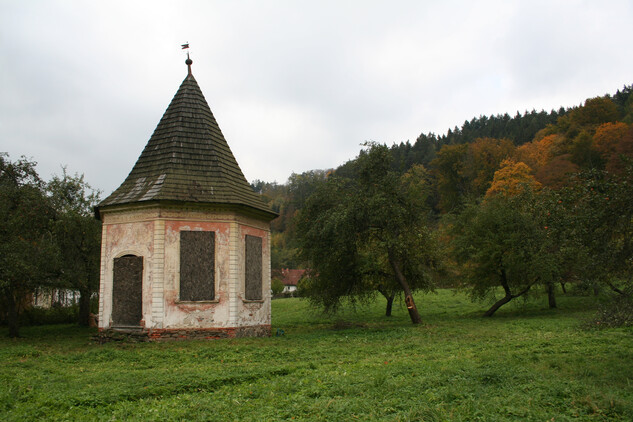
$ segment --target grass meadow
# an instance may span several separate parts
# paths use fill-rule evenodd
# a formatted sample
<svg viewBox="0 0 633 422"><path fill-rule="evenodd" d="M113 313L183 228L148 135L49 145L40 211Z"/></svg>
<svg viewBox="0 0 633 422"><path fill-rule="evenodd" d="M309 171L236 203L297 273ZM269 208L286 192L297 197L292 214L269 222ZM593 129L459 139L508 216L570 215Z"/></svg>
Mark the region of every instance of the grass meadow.
<svg viewBox="0 0 633 422"><path fill-rule="evenodd" d="M472 304L463 294L441 289L436 293L415 297L425 324L413 327L402 302L394 304L394 317L383 316L385 301L378 298L373 305L329 317L314 312L300 299L273 300L273 335L283 329L282 337L156 343L96 344L89 340L94 331L67 325L27 327L22 330L23 339L8 340L6 328L0 328L0 421L48 420L308 420L467 421L572 421L633 420L633 331L629 329L584 330L580 326L594 313L591 298L559 296L559 309L547 310L546 300L506 305L492 318L481 317L486 304Z"/></svg>

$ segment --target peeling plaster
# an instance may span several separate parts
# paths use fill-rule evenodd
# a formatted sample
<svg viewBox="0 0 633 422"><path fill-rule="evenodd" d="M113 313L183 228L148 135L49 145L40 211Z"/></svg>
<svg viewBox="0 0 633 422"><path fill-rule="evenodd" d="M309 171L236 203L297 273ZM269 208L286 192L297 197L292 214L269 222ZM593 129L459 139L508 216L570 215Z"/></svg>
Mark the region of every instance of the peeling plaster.
<svg viewBox="0 0 633 422"><path fill-rule="evenodd" d="M115 257L130 253L144 258L143 290L143 321L147 329L231 329L241 327L270 326L270 240L269 223L227 212L221 213L208 211L155 208L139 209L127 209L123 212L103 212L102 219L107 234L103 247L104 270L102 274L102 292L100 328L105 329L110 327L112 296L112 262ZM215 231L215 300L200 302L179 302L179 233L186 230ZM244 252L246 235L262 237L263 267L262 302L244 302ZM164 225L157 226L156 221Z"/></svg>

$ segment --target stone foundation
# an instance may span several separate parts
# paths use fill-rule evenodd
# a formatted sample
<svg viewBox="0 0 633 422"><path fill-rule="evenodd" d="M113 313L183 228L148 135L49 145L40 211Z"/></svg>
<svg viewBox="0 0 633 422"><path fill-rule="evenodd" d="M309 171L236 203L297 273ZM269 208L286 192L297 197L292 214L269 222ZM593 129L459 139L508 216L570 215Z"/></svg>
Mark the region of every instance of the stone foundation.
<svg viewBox="0 0 633 422"><path fill-rule="evenodd" d="M271 325L261 325L259 326L251 326L224 328L188 329L100 329L94 340L101 344L112 341L135 342L162 341L195 340L209 340L227 338L258 337L271 337Z"/></svg>

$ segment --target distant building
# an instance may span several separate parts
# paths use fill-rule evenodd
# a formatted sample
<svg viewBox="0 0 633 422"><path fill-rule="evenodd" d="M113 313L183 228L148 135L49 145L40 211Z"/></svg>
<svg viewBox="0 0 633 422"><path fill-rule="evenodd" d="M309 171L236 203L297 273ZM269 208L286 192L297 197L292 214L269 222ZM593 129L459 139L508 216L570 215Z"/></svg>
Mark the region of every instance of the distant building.
<svg viewBox="0 0 633 422"><path fill-rule="evenodd" d="M32 307L50 308L55 306L66 307L72 306L78 303L80 295L78 290L49 288L37 288L32 295Z"/></svg>
<svg viewBox="0 0 633 422"><path fill-rule="evenodd" d="M102 336L122 332L152 339L187 338L207 338L270 335L270 221L277 216L250 187L235 159L191 71L191 60L187 59L188 73L130 173L120 187L98 205L95 213L103 221L99 307L99 328Z"/></svg>
<svg viewBox="0 0 633 422"><path fill-rule="evenodd" d="M283 293L294 293L297 289L298 283L304 275L306 271L305 269L281 269L281 280L284 285Z"/></svg>

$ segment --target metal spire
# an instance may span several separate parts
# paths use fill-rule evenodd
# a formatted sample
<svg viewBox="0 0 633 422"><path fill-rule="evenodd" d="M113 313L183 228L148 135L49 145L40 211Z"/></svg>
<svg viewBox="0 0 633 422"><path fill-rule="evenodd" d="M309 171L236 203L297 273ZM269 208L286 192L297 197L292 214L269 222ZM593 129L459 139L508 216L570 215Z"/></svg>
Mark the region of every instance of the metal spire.
<svg viewBox="0 0 633 422"><path fill-rule="evenodd" d="M189 51L187 51L187 58L185 62L185 63L188 67L188 75L192 75L191 66L193 62L190 58L189 53ZM182 49L189 49L189 44L188 42L186 43L181 45Z"/></svg>

